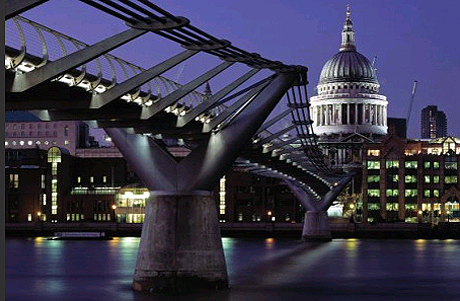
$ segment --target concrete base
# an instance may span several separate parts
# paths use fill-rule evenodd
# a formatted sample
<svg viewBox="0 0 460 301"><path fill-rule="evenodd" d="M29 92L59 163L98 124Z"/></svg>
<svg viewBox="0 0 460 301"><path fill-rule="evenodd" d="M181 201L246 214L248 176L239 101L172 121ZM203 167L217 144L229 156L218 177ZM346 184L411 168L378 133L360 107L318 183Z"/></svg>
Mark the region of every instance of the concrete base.
<svg viewBox="0 0 460 301"><path fill-rule="evenodd" d="M328 217L326 211L315 212L311 211L307 211L305 215L304 228L303 227L302 239L306 241L332 241L330 227Z"/></svg>
<svg viewBox="0 0 460 301"><path fill-rule="evenodd" d="M199 191L183 193L173 193L153 191L146 206L145 219L143 226L132 288L137 291L152 292L186 293L206 289L228 289L228 279L219 226L215 201L209 192Z"/></svg>

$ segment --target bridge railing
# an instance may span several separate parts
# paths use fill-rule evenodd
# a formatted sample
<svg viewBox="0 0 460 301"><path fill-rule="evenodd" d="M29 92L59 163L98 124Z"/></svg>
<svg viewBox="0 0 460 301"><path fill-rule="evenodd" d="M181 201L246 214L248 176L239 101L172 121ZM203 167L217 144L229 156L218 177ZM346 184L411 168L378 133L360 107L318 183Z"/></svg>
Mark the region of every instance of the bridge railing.
<svg viewBox="0 0 460 301"><path fill-rule="evenodd" d="M89 45L21 16L17 16L5 21L5 44L18 52L14 55L5 53L5 69L14 69L19 72L27 72L40 67L51 61L57 60L81 49L88 47ZM72 85L79 86L91 92L101 93L119 83L147 70L110 54L105 54L76 68L75 73L62 75L57 79ZM149 106L159 97L167 95L183 86L178 83L160 75L147 82L136 91L122 97L124 100L142 105ZM204 95L197 91L192 91L179 101L186 107L193 107L201 103ZM35 57L40 61L34 64L27 63L27 55ZM215 109L217 114L226 107L218 105Z"/></svg>

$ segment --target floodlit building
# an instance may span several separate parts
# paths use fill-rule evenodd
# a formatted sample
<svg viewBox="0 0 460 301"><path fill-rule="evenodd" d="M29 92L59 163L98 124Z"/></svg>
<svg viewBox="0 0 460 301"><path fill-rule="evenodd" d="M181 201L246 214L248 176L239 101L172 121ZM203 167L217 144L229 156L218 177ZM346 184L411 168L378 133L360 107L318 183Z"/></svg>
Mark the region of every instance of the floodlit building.
<svg viewBox="0 0 460 301"><path fill-rule="evenodd" d="M389 134L382 143L366 144L365 151L363 174L363 202L357 213L362 215L362 222L392 222L396 221L407 222L429 222L436 223L440 221L460 221L460 188L458 180L460 175L459 171L460 139L452 137L443 137L427 141L423 140L405 140L393 134Z"/></svg>

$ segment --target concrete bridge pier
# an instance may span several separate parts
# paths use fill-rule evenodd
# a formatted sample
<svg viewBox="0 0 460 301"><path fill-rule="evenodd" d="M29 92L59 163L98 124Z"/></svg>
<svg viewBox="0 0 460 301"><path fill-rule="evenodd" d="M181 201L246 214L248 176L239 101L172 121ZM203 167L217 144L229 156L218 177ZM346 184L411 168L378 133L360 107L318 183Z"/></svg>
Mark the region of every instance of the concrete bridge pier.
<svg viewBox="0 0 460 301"><path fill-rule="evenodd" d="M115 128L105 129L143 183L152 193L147 205L132 288L137 291L150 292L187 292L202 289L228 289L228 280L218 220L216 203L213 199L211 192L220 179L227 171L276 105L281 98L299 76L297 72L285 72L277 75L250 99L243 110L233 113L229 121L219 130L212 133L190 152L187 157L177 160L151 137L134 133L131 129Z"/></svg>
<svg viewBox="0 0 460 301"><path fill-rule="evenodd" d="M333 202L345 187L351 180L355 174L347 174L334 184L328 192L318 200L314 196L291 181L285 181L292 192L306 209L304 224L302 235L302 239L306 241L328 241L332 240L329 220L327 214L327 209L331 206Z"/></svg>
<svg viewBox="0 0 460 301"><path fill-rule="evenodd" d="M206 191L174 192L162 191L150 191L151 195L146 207L145 217L134 276L133 289L137 291L160 292L188 292L197 288L214 289L224 289L228 287L228 278L218 222L216 204L210 192Z"/></svg>
<svg viewBox="0 0 460 301"><path fill-rule="evenodd" d="M329 221L326 211L321 211L317 212L313 211L307 211L305 214L304 225L302 233L302 240L309 241L330 241L332 240Z"/></svg>

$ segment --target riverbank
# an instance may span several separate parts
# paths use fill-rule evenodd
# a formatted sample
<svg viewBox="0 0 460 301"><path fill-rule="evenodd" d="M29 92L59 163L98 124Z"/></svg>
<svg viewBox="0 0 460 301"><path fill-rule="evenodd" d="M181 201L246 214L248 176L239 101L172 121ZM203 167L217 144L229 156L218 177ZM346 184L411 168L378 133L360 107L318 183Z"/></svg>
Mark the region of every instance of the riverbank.
<svg viewBox="0 0 460 301"><path fill-rule="evenodd" d="M363 224L359 223L330 223L332 238L400 238L415 239L419 238L430 239L460 239L460 223L450 223L447 222L434 225L427 223L410 224L406 223ZM81 223L40 223L5 223L5 233L6 237L22 237L53 236L55 232L70 231L104 231L107 235L120 237L127 236L141 236L142 224L131 224L107 222L101 223L79 222ZM285 237L300 238L302 233L303 223L220 223L221 232L223 237Z"/></svg>

